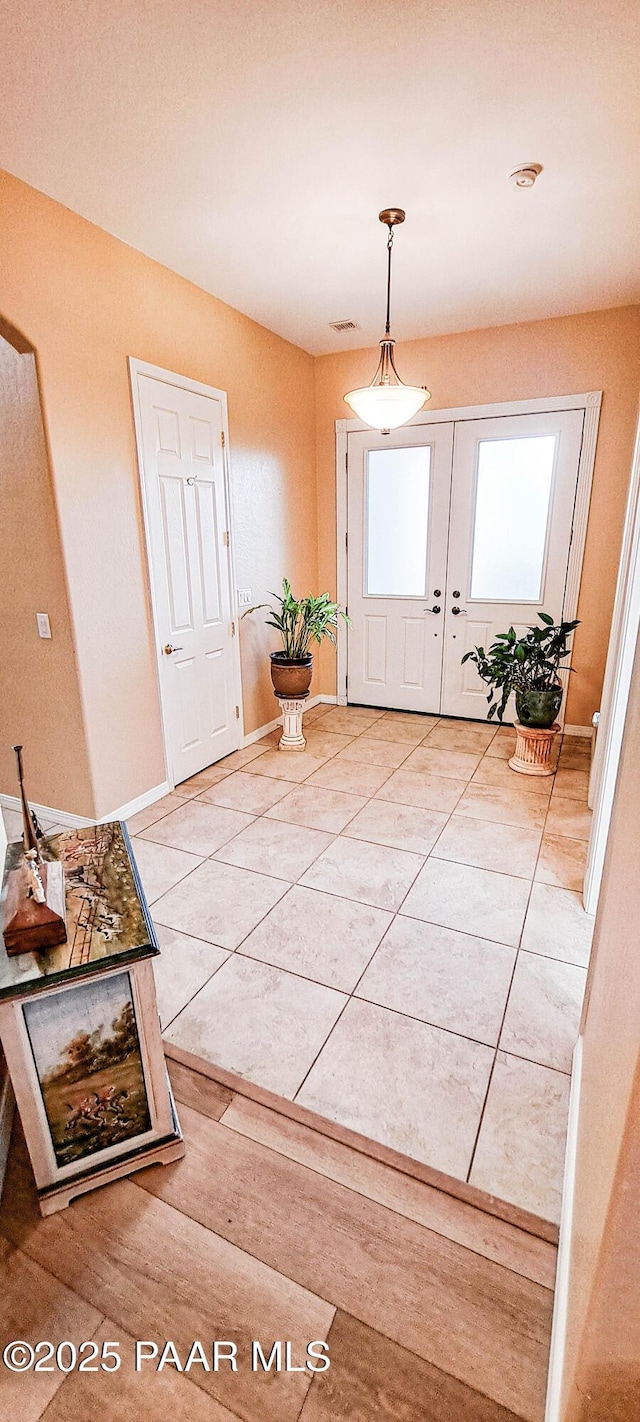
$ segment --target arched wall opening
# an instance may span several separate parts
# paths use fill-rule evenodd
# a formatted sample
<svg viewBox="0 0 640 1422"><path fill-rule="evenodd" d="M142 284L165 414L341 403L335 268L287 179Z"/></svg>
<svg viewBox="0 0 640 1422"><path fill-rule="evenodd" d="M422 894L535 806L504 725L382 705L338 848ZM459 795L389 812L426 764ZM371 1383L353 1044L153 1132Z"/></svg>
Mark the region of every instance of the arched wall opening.
<svg viewBox="0 0 640 1422"><path fill-rule="evenodd" d="M24 744L28 795L34 803L59 808L72 805L90 817L92 810L92 796L62 549L42 409L35 351L26 337L0 315L0 571L2 618L2 645L0 651L0 791L5 795L17 795L14 743ZM48 613L52 638L40 637L35 614Z"/></svg>

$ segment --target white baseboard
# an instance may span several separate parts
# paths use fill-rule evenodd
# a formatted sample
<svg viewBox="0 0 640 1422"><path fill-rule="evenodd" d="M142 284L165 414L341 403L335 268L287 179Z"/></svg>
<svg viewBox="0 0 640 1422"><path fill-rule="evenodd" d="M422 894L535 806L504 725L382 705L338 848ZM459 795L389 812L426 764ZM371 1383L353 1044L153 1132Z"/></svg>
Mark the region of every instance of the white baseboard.
<svg viewBox="0 0 640 1422"><path fill-rule="evenodd" d="M243 737L240 748L244 748L253 744L272 731L281 725L282 719L281 714L269 722L257 728Z"/></svg>
<svg viewBox="0 0 640 1422"><path fill-rule="evenodd" d="M166 779L165 781L111 812L99 818L98 823L106 823L112 820L125 820L145 809L170 792L172 787ZM94 823L93 819L66 812L47 806L30 802L31 806L39 820L69 828L84 827ZM241 744L243 748L254 743L281 725L281 715L248 734L242 740ZM0 809L5 808L21 812L21 803L19 797L0 793ZM309 699L306 710L322 703L335 705L337 700L336 696L319 694Z"/></svg>
<svg viewBox="0 0 640 1422"><path fill-rule="evenodd" d="M253 731L245 736L242 741L242 749L258 741L281 725L283 716L279 715L271 721L257 728ZM321 703L325 703L335 705L337 700L335 696L320 694L310 698L305 708L306 711Z"/></svg>
<svg viewBox="0 0 640 1422"><path fill-rule="evenodd" d="M566 1340L573 1221L582 1066L583 1037L579 1035L573 1055L566 1151L553 1316L545 1416L545 1422L560 1422L560 1411Z"/></svg>
<svg viewBox="0 0 640 1422"><path fill-rule="evenodd" d="M61 811L51 807L29 801L30 805L39 820L70 828L81 827L94 823L92 819ZM6 808L21 813L21 802L18 796L0 793L0 809Z"/></svg>
<svg viewBox="0 0 640 1422"><path fill-rule="evenodd" d="M115 820L125 820L156 802L170 791L169 782L165 781L111 812L101 817L97 823L105 823ZM69 828L85 827L97 822L93 819L80 816L30 801L31 807L45 828L45 822ZM21 813L21 802L18 797L6 794L0 794L0 806Z"/></svg>
<svg viewBox="0 0 640 1422"><path fill-rule="evenodd" d="M565 723L563 727L564 734L578 737L591 738L593 737L593 726L582 726Z"/></svg>
<svg viewBox="0 0 640 1422"><path fill-rule="evenodd" d="M170 792L171 788L170 783L166 780L110 813L100 818L99 823L105 823L115 820L126 820L140 811L145 809Z"/></svg>
<svg viewBox="0 0 640 1422"><path fill-rule="evenodd" d="M15 1103L13 1091L4 1059L0 1059L0 1197L2 1192L6 1162L9 1148Z"/></svg>

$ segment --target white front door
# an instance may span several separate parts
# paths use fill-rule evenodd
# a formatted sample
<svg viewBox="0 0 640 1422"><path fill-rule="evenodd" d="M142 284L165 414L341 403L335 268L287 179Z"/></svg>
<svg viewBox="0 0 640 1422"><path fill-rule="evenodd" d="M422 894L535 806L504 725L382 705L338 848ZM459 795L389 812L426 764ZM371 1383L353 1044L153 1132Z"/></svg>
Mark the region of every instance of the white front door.
<svg viewBox="0 0 640 1422"><path fill-rule="evenodd" d="M371 431L350 435L348 451L348 700L376 706L430 712L439 710L443 638L453 427L452 423L399 430L390 439Z"/></svg>
<svg viewBox="0 0 640 1422"><path fill-rule="evenodd" d="M521 633L531 624L541 625L537 613L547 611L557 623L562 617L584 417L582 410L456 422L455 429L441 709L444 715L485 719L487 712L487 689L470 661L461 666L462 654L478 645L488 648L498 634L512 626Z"/></svg>
<svg viewBox="0 0 640 1422"><path fill-rule="evenodd" d="M470 661L461 665L463 653L479 644L487 648L498 632L535 623L540 610L562 619L583 428L584 410L415 424L384 438L371 431L349 434L347 484L348 700L355 703L478 719L487 715L487 689Z"/></svg>
<svg viewBox="0 0 640 1422"><path fill-rule="evenodd" d="M156 635L158 640L160 687L170 779L179 783L238 747L240 737L237 700L237 663L233 638L229 516L224 461L223 400L136 371L138 438L145 497L148 544Z"/></svg>

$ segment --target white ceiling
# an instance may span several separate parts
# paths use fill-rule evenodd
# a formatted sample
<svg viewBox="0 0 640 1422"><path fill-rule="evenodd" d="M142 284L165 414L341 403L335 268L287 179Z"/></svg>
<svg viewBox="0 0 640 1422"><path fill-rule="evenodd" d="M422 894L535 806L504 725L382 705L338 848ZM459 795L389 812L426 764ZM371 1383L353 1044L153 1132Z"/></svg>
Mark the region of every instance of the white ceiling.
<svg viewBox="0 0 640 1422"><path fill-rule="evenodd" d="M2 0L0 27L0 165L310 351L318 353L370 344L383 334L386 231L377 222L378 209L393 203L407 208L407 223L397 234L394 258L394 334L407 338L639 301L640 161L640 4L632 0L316 0ZM511 169L529 160L545 165L534 191L514 191L507 181ZM327 323L351 317L361 329L339 337Z"/></svg>

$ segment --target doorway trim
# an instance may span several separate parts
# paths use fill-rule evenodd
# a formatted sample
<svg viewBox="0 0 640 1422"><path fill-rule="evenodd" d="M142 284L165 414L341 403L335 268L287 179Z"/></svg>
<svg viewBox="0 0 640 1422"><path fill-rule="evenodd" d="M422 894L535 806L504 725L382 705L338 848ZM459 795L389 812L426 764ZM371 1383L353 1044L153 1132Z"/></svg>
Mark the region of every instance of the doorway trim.
<svg viewBox="0 0 640 1422"><path fill-rule="evenodd" d="M527 414L584 410L584 421L567 574L564 617L569 621L576 617L583 563L596 450L602 391L592 391L581 394L496 403L465 407L451 407L422 412L406 423L411 427L430 426L435 424ZM335 420L336 462L337 599L341 607L347 606L347 511L348 433L365 432L370 428L357 418ZM337 703L347 705L347 628L339 624L337 636Z"/></svg>
<svg viewBox="0 0 640 1422"><path fill-rule="evenodd" d="M640 417L638 418L618 576L597 733L589 787L589 803L593 809L593 821L589 843L583 893L585 912L595 914L599 897L631 681L640 624Z"/></svg>
<svg viewBox="0 0 640 1422"><path fill-rule="evenodd" d="M146 376L187 391L214 398L220 402L224 437L223 460L225 497L227 507L229 528L228 560L230 584L230 601L233 621L238 624L237 587L234 551L234 535L233 510L229 472L229 442L227 392L130 356L128 361L135 433L136 455L139 476L143 519L145 560L152 621L152 632L154 643L157 692L163 740L166 780L170 790L175 788L171 759L168 729L161 692L160 664L162 655L161 640L158 629L156 592L150 548L150 522L147 484L143 456L143 438L142 411L139 376ZM239 635L235 635L232 660L236 703L239 708L238 729L238 745L244 744L244 723Z"/></svg>

